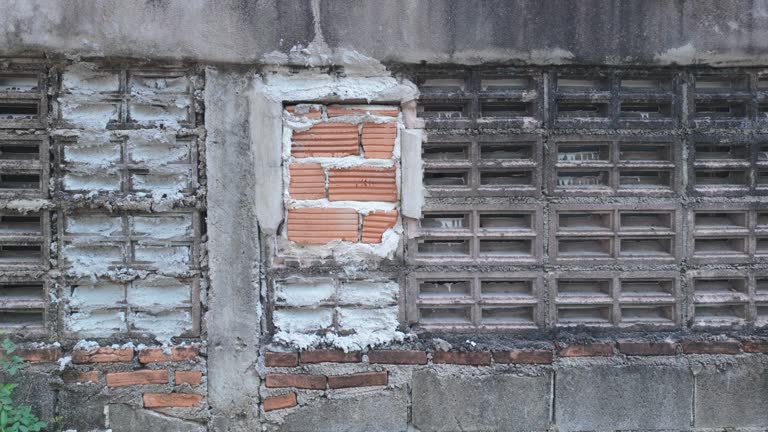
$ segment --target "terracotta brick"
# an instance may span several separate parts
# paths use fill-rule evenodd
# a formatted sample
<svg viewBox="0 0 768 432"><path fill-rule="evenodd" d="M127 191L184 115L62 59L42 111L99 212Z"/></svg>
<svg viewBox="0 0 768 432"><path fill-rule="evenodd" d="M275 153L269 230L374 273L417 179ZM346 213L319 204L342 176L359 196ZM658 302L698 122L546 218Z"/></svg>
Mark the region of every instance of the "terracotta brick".
<svg viewBox="0 0 768 432"><path fill-rule="evenodd" d="M493 358L496 363L509 364L551 364L553 361L553 352L550 350L514 350L510 351L493 351Z"/></svg>
<svg viewBox="0 0 768 432"><path fill-rule="evenodd" d="M57 347L34 348L30 347L17 347L15 351L11 354L21 358L28 363L47 363L56 362L61 355L61 349Z"/></svg>
<svg viewBox="0 0 768 432"><path fill-rule="evenodd" d="M202 371L191 370L193 371L175 371L175 385L188 384L194 386L200 384L202 379Z"/></svg>
<svg viewBox="0 0 768 432"><path fill-rule="evenodd" d="M768 353L768 341L763 340L755 341L749 340L745 340L747 341L743 341L743 348L744 352L753 353Z"/></svg>
<svg viewBox="0 0 768 432"><path fill-rule="evenodd" d="M399 213L396 211L387 212L381 211L376 211L363 216L362 233L362 242L367 243L381 243L383 234L386 230L393 227L397 222Z"/></svg>
<svg viewBox="0 0 768 432"><path fill-rule="evenodd" d="M62 375L63 382L67 384L86 383L92 383L99 384L99 371L81 371L70 369L65 371Z"/></svg>
<svg viewBox="0 0 768 432"><path fill-rule="evenodd" d="M267 397L263 399L263 406L265 411L269 411L289 408L297 406L297 398L295 393L289 393L289 394L274 396Z"/></svg>
<svg viewBox="0 0 768 432"><path fill-rule="evenodd" d="M146 393L143 395L144 407L149 408L182 407L195 407L200 405L203 399L201 395L185 393Z"/></svg>
<svg viewBox="0 0 768 432"><path fill-rule="evenodd" d="M137 370L139 371L108 373L106 375L106 383L108 387L119 387L135 385L160 384L168 384L168 370Z"/></svg>
<svg viewBox="0 0 768 432"><path fill-rule="evenodd" d="M682 343L683 352L686 354L739 354L741 350L740 342L733 340L729 341L691 341Z"/></svg>
<svg viewBox="0 0 768 432"><path fill-rule="evenodd" d="M475 366L486 366L491 364L491 352L455 352L437 351L432 354L433 363L469 365Z"/></svg>
<svg viewBox="0 0 768 432"><path fill-rule="evenodd" d="M308 131L294 132L292 136L292 140L291 155L296 158L311 157L340 157L359 154L358 129L358 125L347 124L343 123L320 123L313 126Z"/></svg>
<svg viewBox="0 0 768 432"><path fill-rule="evenodd" d="M91 350L74 350L72 354L72 361L77 364L88 363L126 362L132 361L134 352L132 348L120 348L116 349L108 347L102 347Z"/></svg>
<svg viewBox="0 0 768 432"><path fill-rule="evenodd" d="M393 122L379 124L375 123L365 123L362 128L361 141L363 147L365 159L366 158L392 159L397 132L397 125Z"/></svg>
<svg viewBox="0 0 768 432"><path fill-rule="evenodd" d="M333 169L329 171L329 183L328 192L330 201L374 201L393 202L397 201L397 191L395 175L395 168L360 167L345 169Z"/></svg>
<svg viewBox="0 0 768 432"><path fill-rule="evenodd" d="M377 350L368 352L369 362L373 364L403 364L422 365L427 363L427 356L425 351L411 350Z"/></svg>
<svg viewBox="0 0 768 432"><path fill-rule="evenodd" d="M650 342L628 341L618 341L618 347L619 351L626 355L633 356L668 356L676 354L676 344L672 342Z"/></svg>
<svg viewBox="0 0 768 432"><path fill-rule="evenodd" d="M306 105L300 107L297 113L297 106L291 106L285 107L285 110L295 116L298 117L313 119L317 119L321 118L322 114L319 106L310 106Z"/></svg>
<svg viewBox="0 0 768 432"><path fill-rule="evenodd" d="M328 384L329 388L334 389L357 387L382 386L386 386L388 382L388 372L383 371L381 372L368 372L345 375L331 376L328 377Z"/></svg>
<svg viewBox="0 0 768 432"><path fill-rule="evenodd" d="M397 117L400 111L397 107L372 106L366 105L331 105L327 107L327 113L328 117L336 117L348 115L361 115L368 114L380 116Z"/></svg>
<svg viewBox="0 0 768 432"><path fill-rule="evenodd" d="M353 242L357 242L359 238L359 217L356 210L345 208L338 209L334 208L299 208L288 210L288 216L287 229L288 239L295 242L307 244L324 244L336 240L341 240Z"/></svg>
<svg viewBox="0 0 768 432"><path fill-rule="evenodd" d="M558 354L563 357L590 357L601 356L605 357L614 355L613 345L608 343L591 343L587 344L574 344L566 346L559 350Z"/></svg>
<svg viewBox="0 0 768 432"><path fill-rule="evenodd" d="M289 194L296 199L320 199L326 197L325 186L325 175L320 163L292 163L289 168L290 174Z"/></svg>
<svg viewBox="0 0 768 432"><path fill-rule="evenodd" d="M265 365L268 367L294 367L298 365L298 353L294 352L290 353L272 352L267 352L265 355Z"/></svg>
<svg viewBox="0 0 768 432"><path fill-rule="evenodd" d="M178 347L172 348L168 351L162 348L149 348L140 351L138 357L140 363L170 362L196 361L199 351L198 347L188 346L186 347Z"/></svg>
<svg viewBox="0 0 768 432"><path fill-rule="evenodd" d="M305 389L313 389L317 390L326 388L327 381L326 376L322 375L292 374L266 374L266 386L270 388L276 388L291 387Z"/></svg>
<svg viewBox="0 0 768 432"><path fill-rule="evenodd" d="M362 352L346 352L339 350L316 350L312 351L304 351L300 353L300 363L321 363L325 362L346 363L354 363L362 361Z"/></svg>

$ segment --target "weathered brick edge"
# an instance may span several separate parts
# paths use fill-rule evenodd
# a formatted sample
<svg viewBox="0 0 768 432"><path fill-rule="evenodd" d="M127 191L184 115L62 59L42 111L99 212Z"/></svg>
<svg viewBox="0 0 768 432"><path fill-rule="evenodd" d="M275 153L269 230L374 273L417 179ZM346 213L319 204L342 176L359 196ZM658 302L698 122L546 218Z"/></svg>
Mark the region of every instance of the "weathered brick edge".
<svg viewBox="0 0 768 432"><path fill-rule="evenodd" d="M30 363L32 367L44 367L46 363L58 363L64 366L59 373L64 386L88 386L92 388L100 388L101 393L108 396L114 394L116 401L121 400L119 390L132 387L138 389L142 395L140 401L141 407L149 409L162 409L165 415L174 415L174 410L207 410L206 378L207 374L205 356L197 345L168 347L146 347L136 348L130 345L81 348L76 346L70 350L65 350L58 346L20 345L12 355L18 356ZM185 417L181 411L179 417Z"/></svg>
<svg viewBox="0 0 768 432"><path fill-rule="evenodd" d="M338 350L317 350L297 352L264 352L264 365L268 368L291 368L290 371L270 370L264 377L268 394L263 396L263 406L265 411L291 408L299 405L296 393L271 394L272 389L283 389L325 391L335 389L388 385L388 373L382 365L408 365L447 364L477 366L510 365L550 365L559 358L590 357L641 356L722 355L751 354L768 354L768 339L747 339L656 341L637 339L626 339L614 341L599 341L580 343L556 343L549 348L469 351L440 351L389 349L374 349L367 352L345 352ZM300 366L318 363L366 363L377 370L341 375L304 374Z"/></svg>

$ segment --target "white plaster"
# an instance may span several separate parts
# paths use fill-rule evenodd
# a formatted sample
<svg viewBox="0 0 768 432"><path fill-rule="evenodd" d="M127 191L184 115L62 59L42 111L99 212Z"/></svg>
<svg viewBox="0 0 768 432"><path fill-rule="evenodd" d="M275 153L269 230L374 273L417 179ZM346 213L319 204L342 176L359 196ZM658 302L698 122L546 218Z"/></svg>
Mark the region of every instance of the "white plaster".
<svg viewBox="0 0 768 432"><path fill-rule="evenodd" d="M331 300L334 296L336 291L333 279L317 279L293 278L289 280L278 282L275 287L276 303L292 306L312 306L322 302Z"/></svg>
<svg viewBox="0 0 768 432"><path fill-rule="evenodd" d="M380 282L368 281L352 281L342 283L339 290L339 302L343 304L377 306L384 306L396 304L399 291L399 284L391 281Z"/></svg>

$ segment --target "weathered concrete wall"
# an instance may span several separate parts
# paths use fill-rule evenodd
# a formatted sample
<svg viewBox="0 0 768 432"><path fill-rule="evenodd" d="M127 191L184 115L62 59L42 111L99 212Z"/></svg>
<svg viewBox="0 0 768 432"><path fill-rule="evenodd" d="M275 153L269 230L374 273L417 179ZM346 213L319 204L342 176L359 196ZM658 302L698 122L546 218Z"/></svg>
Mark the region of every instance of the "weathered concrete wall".
<svg viewBox="0 0 768 432"><path fill-rule="evenodd" d="M310 44L319 29L332 48L349 48L385 62L478 63L485 62L647 64L765 64L767 48L768 3L760 0L704 1L666 0L649 2L641 0L588 0L576 2L525 0L510 1L460 0L394 0L383 3L351 0L321 0L314 15L311 2L303 0L216 1L196 0L97 1L89 0L4 0L0 26L0 55L32 55L36 54L179 59L195 59L203 62L260 63L264 55L275 51L286 53L294 46Z"/></svg>

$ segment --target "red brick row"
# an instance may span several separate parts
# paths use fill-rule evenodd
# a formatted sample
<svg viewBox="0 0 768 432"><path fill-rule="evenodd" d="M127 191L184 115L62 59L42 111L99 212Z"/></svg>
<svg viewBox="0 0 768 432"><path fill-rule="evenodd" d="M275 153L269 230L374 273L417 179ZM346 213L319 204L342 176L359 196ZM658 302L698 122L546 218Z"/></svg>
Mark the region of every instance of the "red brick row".
<svg viewBox="0 0 768 432"><path fill-rule="evenodd" d="M432 362L438 364L454 364L481 366L493 364L551 364L555 357L608 357L616 355L637 356L673 356L679 354L715 354L768 353L768 340L740 340L731 339L719 341L662 341L622 340L615 342L557 343L555 349L526 349L494 351L432 351ZM294 352L267 352L265 356L265 365L269 367L293 367L307 363L345 363L362 361L362 352L347 353L333 350L317 350L298 353ZM429 363L428 352L421 350L372 350L367 353L369 364L380 364L423 365Z"/></svg>
<svg viewBox="0 0 768 432"><path fill-rule="evenodd" d="M294 388L312 390L325 390L326 388L335 389L357 387L386 386L388 382L388 373L385 371L376 371L333 376L306 374L296 374L288 373L284 374L272 373L266 375L265 384L267 388Z"/></svg>

